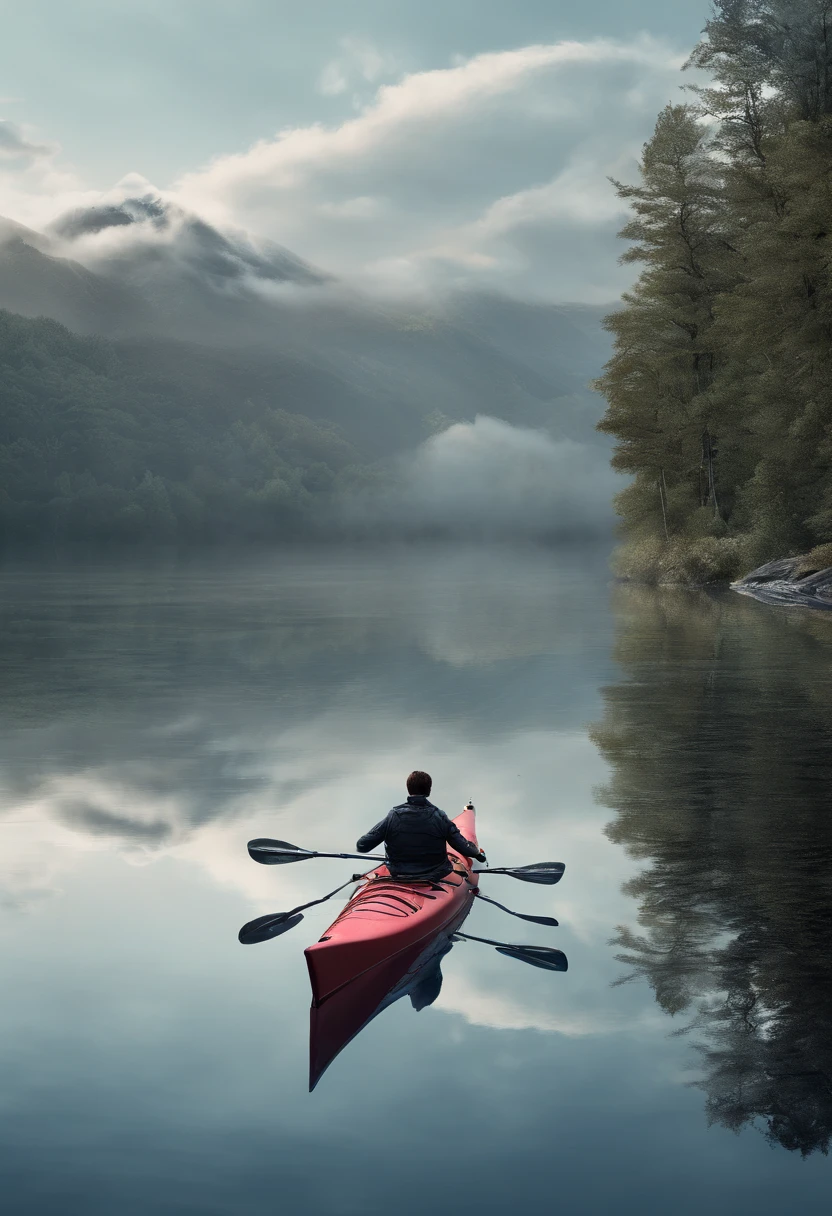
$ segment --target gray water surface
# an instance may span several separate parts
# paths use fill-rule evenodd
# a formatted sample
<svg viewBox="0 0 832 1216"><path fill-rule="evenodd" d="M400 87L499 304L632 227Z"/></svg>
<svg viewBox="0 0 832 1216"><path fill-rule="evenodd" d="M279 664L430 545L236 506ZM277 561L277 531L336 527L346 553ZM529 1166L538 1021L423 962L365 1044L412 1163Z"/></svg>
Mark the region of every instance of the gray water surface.
<svg viewBox="0 0 832 1216"><path fill-rule="evenodd" d="M723 594L614 587L604 555L551 550L419 548L409 551L284 553L112 564L10 565L0 570L0 975L0 1191L4 1213L71 1216L241 1216L564 1210L576 1214L827 1213L831 1196L826 1148L832 1129L832 678L832 621ZM540 929L478 904L465 928L484 937L558 946L570 957L567 975L535 971L476 943L459 943L443 961L444 985L435 1005L416 1013L405 999L385 1011L336 1060L312 1096L307 1093L308 984L302 951L333 919L341 900L311 910L291 935L251 948L236 943L242 922L317 897L350 876L352 862L320 861L278 869L254 866L244 848L250 836L277 836L311 848L344 850L402 794L402 778L414 766L433 772L435 802L454 815L471 796L492 865L562 859L568 868L559 887L539 889L494 876L489 893L517 910L558 916L560 929Z"/></svg>

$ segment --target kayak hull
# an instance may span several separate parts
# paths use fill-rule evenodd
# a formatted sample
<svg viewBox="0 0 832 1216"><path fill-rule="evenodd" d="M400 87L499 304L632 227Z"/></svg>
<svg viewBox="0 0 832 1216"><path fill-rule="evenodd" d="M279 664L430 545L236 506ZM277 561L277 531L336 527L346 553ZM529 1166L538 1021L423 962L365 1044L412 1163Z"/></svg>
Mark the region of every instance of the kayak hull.
<svg viewBox="0 0 832 1216"><path fill-rule="evenodd" d="M461 913L455 924L434 937L427 947L413 957L414 950L408 951L347 984L320 1005L311 1004L310 1012L309 1090L313 1090L328 1067L346 1046L376 1017L393 1003L414 991L450 949L453 932L460 927L468 912L467 907ZM432 996L427 1000L414 1007L420 1008L436 999Z"/></svg>
<svg viewBox="0 0 832 1216"><path fill-rule="evenodd" d="M305 952L313 995L310 1019L310 1090L340 1050L381 1010L407 993L449 947L451 937L467 917L474 899L478 881L470 860L448 849L455 871L436 883L393 881L383 864L365 877L333 924ZM476 842L475 811L470 805L454 820L465 838Z"/></svg>

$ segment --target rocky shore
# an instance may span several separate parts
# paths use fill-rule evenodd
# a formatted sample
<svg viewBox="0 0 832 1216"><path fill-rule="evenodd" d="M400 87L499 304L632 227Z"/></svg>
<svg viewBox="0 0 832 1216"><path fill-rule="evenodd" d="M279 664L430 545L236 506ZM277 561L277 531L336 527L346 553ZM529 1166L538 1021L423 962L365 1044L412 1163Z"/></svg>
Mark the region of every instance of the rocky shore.
<svg viewBox="0 0 832 1216"><path fill-rule="evenodd" d="M731 589L739 593L753 597L766 603L824 609L832 609L832 565L827 564L819 568L809 555L774 560L756 569L731 585Z"/></svg>

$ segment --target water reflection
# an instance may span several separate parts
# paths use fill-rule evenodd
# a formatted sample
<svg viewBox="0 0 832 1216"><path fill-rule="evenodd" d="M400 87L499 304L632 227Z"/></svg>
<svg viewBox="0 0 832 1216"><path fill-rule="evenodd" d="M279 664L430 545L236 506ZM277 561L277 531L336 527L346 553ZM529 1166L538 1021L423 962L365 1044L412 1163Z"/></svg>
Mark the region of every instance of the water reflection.
<svg viewBox="0 0 832 1216"><path fill-rule="evenodd" d="M231 941L243 916L274 909L276 883L245 858L245 838L269 831L324 849L347 844L400 797L401 776L422 756L429 762L450 811L479 790L486 790L486 837L505 861L522 864L557 851L568 827L552 821L548 784L555 779L562 811L573 811L578 850L591 847L580 838L595 759L582 727L597 709L597 686L608 667L609 620L604 597L586 593L606 583L606 555L562 552L423 548L404 551L280 553L258 559L62 567L8 567L0 573L0 801L2 905L20 911L60 896L72 872L109 853L138 868L166 860L202 870L216 884L245 898L242 914L227 927ZM583 1019L507 993L498 1001L464 968L442 999L483 1024L586 1026ZM282 876L279 907L300 904L321 892L313 873ZM330 862L322 889L335 884L341 871ZM526 842L538 838L542 851L530 856Z"/></svg>
<svg viewBox="0 0 832 1216"><path fill-rule="evenodd" d="M623 925L615 940L631 979L646 979L666 1014L687 1014L684 1032L694 1039L702 1068L697 1084L705 1093L708 1120L736 1131L756 1122L770 1142L805 1155L828 1150L832 1133L832 829L828 798L832 779L832 622L800 612L790 615L731 596L623 587L614 593L618 630L616 653L624 678L604 691L605 715L592 736L613 770L600 799L617 812L607 834L645 867L624 889L639 902L639 931Z"/></svg>
<svg viewBox="0 0 832 1216"><path fill-rule="evenodd" d="M6 570L0 577L0 714L4 811L18 818L45 813L74 830L119 838L142 849L171 845L199 825L237 812L239 801L266 788L277 804L326 788L344 761L337 742L356 728L348 716L355 701L383 716L409 715L415 722L442 718L466 741L502 735L502 711L510 710L513 729L570 720L580 705L558 706L535 668L540 656L554 657L580 697L590 694L582 651L601 650L607 629L603 602L587 607L574 592L574 577L536 557L500 551L498 564L476 552L428 550L419 558L410 553L281 555L238 566L45 570ZM298 766L307 727L317 732L328 724L336 736L336 748L321 751L313 766ZM367 763L371 750L353 760L356 768ZM604 579L602 553L593 563Z"/></svg>
<svg viewBox="0 0 832 1216"><path fill-rule="evenodd" d="M277 553L255 560L220 555L206 563L0 569L0 1142L0 1195L14 1216L87 1216L91 1212L136 1216L272 1216L276 1202L287 1216L389 1216L392 1194L400 1216L423 1212L425 1189L401 1187L415 1160L432 1162L445 1206L494 1214L551 1204L554 1173L560 1202L583 1214L730 1216L743 1206L771 1216L799 1202L805 1216L827 1213L828 1181L823 1157L770 1151L760 1135L707 1132L691 1077L689 1043L667 1035L668 1020L644 983L609 988L620 969L608 944L613 927L633 917L633 900L620 889L644 864L602 833L611 813L593 800L593 788L621 771L620 757L602 757L586 730L604 711L599 689L622 680L611 656L614 629L632 637L632 612L645 613L640 677L652 696L679 681L668 655L693 669L711 663L712 626L680 632L671 612L619 601L611 617L605 553L423 549L406 553ZM275 871L250 862L245 841L263 835L341 851L402 796L401 778L416 765L433 772L437 803L452 813L473 796L489 861L517 866L552 857L567 862L566 879L552 892L495 877L494 895L516 911L555 916L561 927L523 926L486 904L464 926L473 936L563 947L571 963L567 978L523 966L474 941L454 944L437 998L416 1017L410 999L396 1000L337 1057L313 1096L307 1094L309 981L302 951L333 919L328 905L312 908L292 934L248 950L236 942L241 922L304 903L346 881L354 864L325 860ZM813 640L765 615L770 641L751 638L732 670L741 689L752 680L757 647L781 673L787 713L804 722L806 685L787 671ZM678 759L682 745L646 706L643 744ZM758 604L736 601L752 631ZM704 937L703 954L729 940L724 936ZM707 980L688 1005L716 991ZM726 694L720 715L741 703Z"/></svg>

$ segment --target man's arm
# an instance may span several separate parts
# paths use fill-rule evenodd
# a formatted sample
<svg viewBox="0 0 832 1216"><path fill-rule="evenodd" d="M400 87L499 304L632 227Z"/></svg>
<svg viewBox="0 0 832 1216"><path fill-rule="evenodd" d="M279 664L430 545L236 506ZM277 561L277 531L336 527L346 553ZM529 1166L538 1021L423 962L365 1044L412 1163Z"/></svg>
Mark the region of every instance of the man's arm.
<svg viewBox="0 0 832 1216"><path fill-rule="evenodd" d="M358 852L363 853L367 853L380 844L385 840L387 827L387 815L385 818L378 823L358 840L356 847Z"/></svg>
<svg viewBox="0 0 832 1216"><path fill-rule="evenodd" d="M477 845L467 840L462 834L456 825L445 814L446 827L446 839L451 848L463 856L475 858L481 861L485 861L485 856Z"/></svg>

